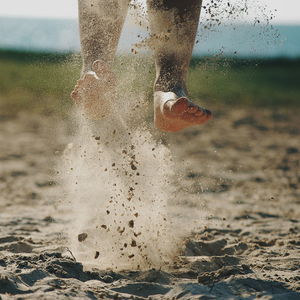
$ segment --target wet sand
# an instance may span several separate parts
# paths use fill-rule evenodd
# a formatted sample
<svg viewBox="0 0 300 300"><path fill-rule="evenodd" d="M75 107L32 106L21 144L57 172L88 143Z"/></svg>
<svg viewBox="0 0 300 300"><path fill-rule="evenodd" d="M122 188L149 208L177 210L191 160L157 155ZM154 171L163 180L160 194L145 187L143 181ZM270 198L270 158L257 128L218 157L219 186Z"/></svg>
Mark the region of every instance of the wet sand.
<svg viewBox="0 0 300 300"><path fill-rule="evenodd" d="M66 123L56 119L22 114L15 118L0 116L0 207L1 211L0 230L0 299L61 299L72 298L95 299L261 299L300 299L300 231L300 170L299 166L300 152L300 134L299 111L282 112L278 110L237 109L217 108L214 120L204 127L192 128L181 133L164 135L163 139L172 150L177 167L176 192L180 201L174 204L180 208L184 219L189 217L183 214L190 209L204 211L205 217L187 238L181 250L181 256L176 258L171 266L155 270L115 272L101 269L101 264L96 268L86 268L76 261L67 247L65 229L69 221L67 212L57 210L58 196L63 193L63 187L55 181L56 163L65 148L69 134Z"/></svg>

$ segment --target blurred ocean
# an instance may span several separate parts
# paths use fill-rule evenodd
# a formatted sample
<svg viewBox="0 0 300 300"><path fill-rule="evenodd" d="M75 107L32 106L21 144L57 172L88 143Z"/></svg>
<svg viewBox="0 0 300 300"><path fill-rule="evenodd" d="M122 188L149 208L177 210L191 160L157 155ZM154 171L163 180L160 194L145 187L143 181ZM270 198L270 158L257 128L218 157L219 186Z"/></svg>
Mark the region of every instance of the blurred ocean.
<svg viewBox="0 0 300 300"><path fill-rule="evenodd" d="M280 25L274 26L234 25L222 25L209 29L200 29L198 35L198 41L195 46L194 51L194 55L220 55L244 57L286 57L291 58L300 57L300 26L294 26ZM14 18L0 17L0 48L11 49L65 52L78 52L80 48L79 41L78 25L76 20ZM127 21L119 46L119 52L130 52L132 45L147 36L147 32L142 28Z"/></svg>

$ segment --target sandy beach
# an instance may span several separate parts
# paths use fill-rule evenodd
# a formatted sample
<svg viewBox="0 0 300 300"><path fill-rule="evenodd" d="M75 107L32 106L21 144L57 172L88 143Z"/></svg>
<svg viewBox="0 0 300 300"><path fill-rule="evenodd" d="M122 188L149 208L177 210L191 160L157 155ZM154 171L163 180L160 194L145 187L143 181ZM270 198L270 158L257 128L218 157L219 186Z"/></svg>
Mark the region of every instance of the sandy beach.
<svg viewBox="0 0 300 300"><path fill-rule="evenodd" d="M181 133L162 135L163 141L171 151L177 175L175 190L177 202L173 203L183 219L188 219L191 211L202 213L203 219L195 220L193 228L185 228L189 233L185 238L178 255L172 262L165 266L140 270L133 269L116 271L104 269L97 261L97 252L94 267L83 265L69 247L66 229L71 220L68 212L59 208L60 195L64 194L64 187L56 178L57 165L62 158L66 146L72 139L69 124L55 117L43 117L22 113L13 118L0 114L0 212L0 299L283 299L300 299L300 212L299 208L300 200L300 126L298 109L287 111L272 109L228 108L216 107L214 120L205 126L192 128Z"/></svg>

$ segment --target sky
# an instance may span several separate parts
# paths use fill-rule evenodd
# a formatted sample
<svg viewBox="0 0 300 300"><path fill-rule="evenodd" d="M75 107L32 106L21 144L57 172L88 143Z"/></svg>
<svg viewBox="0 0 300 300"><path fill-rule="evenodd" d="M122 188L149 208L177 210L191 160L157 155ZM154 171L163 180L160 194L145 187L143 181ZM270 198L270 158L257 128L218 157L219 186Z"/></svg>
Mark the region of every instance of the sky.
<svg viewBox="0 0 300 300"><path fill-rule="evenodd" d="M0 16L12 16L29 17L52 18L77 18L77 0L0 0ZM269 9L274 11L276 9L276 17L274 23L279 24L300 24L300 0L256 0L257 3L266 4ZM139 1L143 2L146 0L141 0Z"/></svg>

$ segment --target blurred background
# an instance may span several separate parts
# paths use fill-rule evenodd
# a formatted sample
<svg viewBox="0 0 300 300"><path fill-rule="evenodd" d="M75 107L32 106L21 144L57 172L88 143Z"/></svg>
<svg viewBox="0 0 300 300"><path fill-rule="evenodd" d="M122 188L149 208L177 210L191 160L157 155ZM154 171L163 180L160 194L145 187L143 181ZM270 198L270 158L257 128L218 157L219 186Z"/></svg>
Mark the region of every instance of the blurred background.
<svg viewBox="0 0 300 300"><path fill-rule="evenodd" d="M272 107L294 107L299 104L300 92L300 17L299 13L300 3L294 0L259 0L255 1L239 0L225 1L221 0L209 1L204 0L200 24L188 83L191 95L195 98L208 103L238 105L256 105ZM27 109L41 113L49 114L59 111L64 113L66 107L70 106L69 94L80 73L81 63L76 0L12 0L8 1L0 0L0 102L1 114L14 114ZM138 86L148 89L150 95L154 72L152 62L142 58L148 50L136 46L147 37L147 21L133 14L133 9L127 19L119 46L119 57L127 57L126 61L129 65L136 56L131 54L134 48L140 55L140 67L149 66L150 72L140 79ZM144 0L132 2L131 6L136 6L141 11L145 10Z"/></svg>

